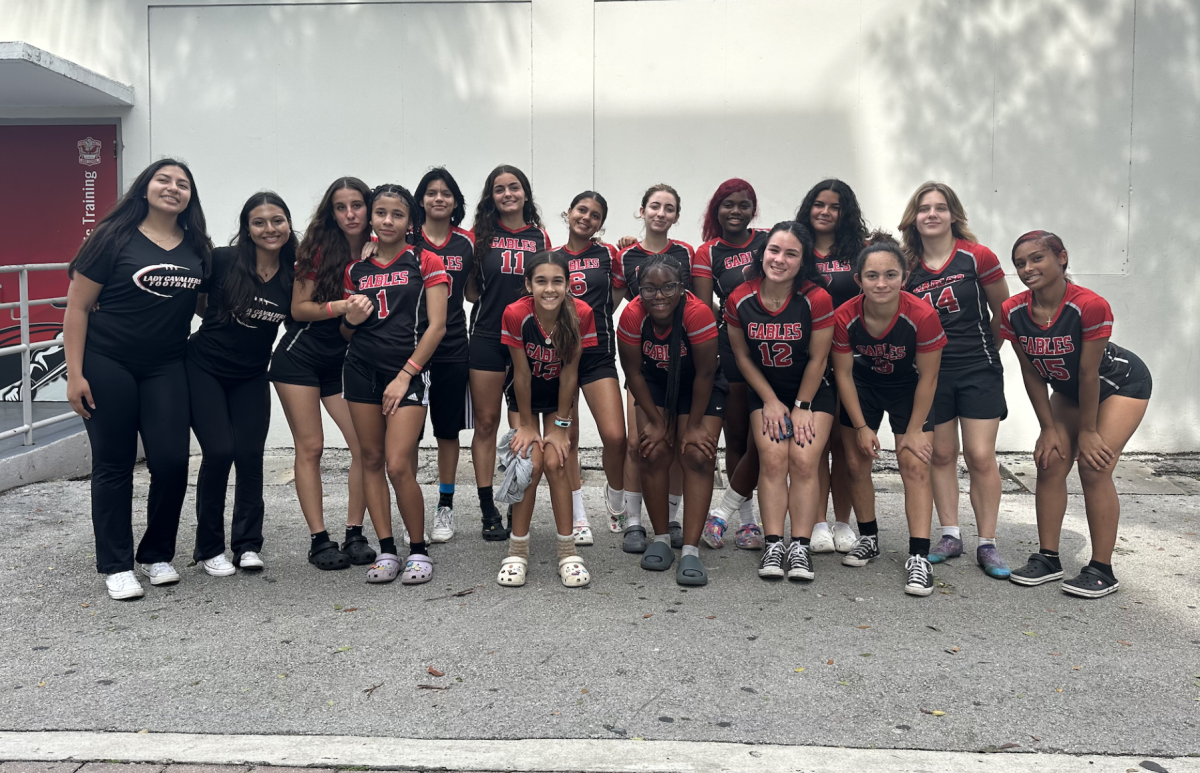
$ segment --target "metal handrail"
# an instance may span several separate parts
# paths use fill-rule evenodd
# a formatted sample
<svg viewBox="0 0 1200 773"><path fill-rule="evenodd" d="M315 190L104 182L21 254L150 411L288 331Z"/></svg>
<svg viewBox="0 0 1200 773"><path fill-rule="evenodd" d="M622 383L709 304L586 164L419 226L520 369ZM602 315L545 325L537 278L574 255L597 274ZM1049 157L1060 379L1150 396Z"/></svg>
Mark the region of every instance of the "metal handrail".
<svg viewBox="0 0 1200 773"><path fill-rule="evenodd" d="M23 425L0 433L0 440L21 434L25 435L23 446L33 445L33 430L68 420L76 415L73 411L34 422L32 416L31 352L60 345L59 341L30 342L29 306L44 305L59 302L65 302L65 298L29 300L28 277L30 271L63 270L69 267L68 263L47 263L0 266L0 273L19 273L19 301L0 304L0 310L19 308L21 344L0 348L0 356L18 353L22 355L21 399Z"/></svg>

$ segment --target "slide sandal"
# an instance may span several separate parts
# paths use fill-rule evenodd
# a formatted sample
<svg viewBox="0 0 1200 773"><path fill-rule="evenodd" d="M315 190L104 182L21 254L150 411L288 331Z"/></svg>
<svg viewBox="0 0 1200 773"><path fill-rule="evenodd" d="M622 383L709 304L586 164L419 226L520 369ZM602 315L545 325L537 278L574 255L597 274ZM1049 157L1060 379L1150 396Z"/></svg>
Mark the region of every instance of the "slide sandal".
<svg viewBox="0 0 1200 773"><path fill-rule="evenodd" d="M706 572L698 556L686 555L681 557L679 565L676 570L676 580L678 584L688 586L703 586L707 584L708 580Z"/></svg>
<svg viewBox="0 0 1200 773"><path fill-rule="evenodd" d="M668 543L654 541L647 548L640 562L641 568L652 571L664 571L670 568L675 559L675 555Z"/></svg>

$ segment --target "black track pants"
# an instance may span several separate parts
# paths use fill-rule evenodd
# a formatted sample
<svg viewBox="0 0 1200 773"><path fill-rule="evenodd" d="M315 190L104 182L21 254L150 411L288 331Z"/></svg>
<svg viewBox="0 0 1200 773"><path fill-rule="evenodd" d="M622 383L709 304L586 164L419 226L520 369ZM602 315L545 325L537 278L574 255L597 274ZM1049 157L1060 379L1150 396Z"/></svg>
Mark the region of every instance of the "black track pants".
<svg viewBox="0 0 1200 773"><path fill-rule="evenodd" d="M215 376L189 360L187 366L190 394L192 426L203 453L197 484L197 531L193 559L201 562L225 551L224 516L230 468L236 467L236 479L230 545L235 559L246 551L262 551L264 510L263 493L263 457L270 416L270 397L266 373L247 379L228 379Z"/></svg>
<svg viewBox="0 0 1200 773"><path fill-rule="evenodd" d="M84 353L83 376L88 380L95 405L85 423L92 449L92 512L98 572L108 574L132 570L135 562L132 522L133 473L140 432L151 480L148 499L147 527L135 553L137 563L170 562L174 556L180 514L187 487L189 446L188 386L184 361L150 365L130 365L89 350Z"/></svg>

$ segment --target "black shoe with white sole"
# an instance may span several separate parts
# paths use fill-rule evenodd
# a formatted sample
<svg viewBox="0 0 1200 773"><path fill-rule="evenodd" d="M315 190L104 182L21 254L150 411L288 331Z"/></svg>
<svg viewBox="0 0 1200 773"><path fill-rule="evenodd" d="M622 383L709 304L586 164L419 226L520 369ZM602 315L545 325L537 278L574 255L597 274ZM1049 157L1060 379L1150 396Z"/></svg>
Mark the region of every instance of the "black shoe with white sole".
<svg viewBox="0 0 1200 773"><path fill-rule="evenodd" d="M1119 583L1114 576L1108 575L1101 570L1089 565L1083 567L1078 576L1063 583L1062 588L1063 592L1075 596L1087 598L1099 598L1116 592L1119 588Z"/></svg>
<svg viewBox="0 0 1200 773"><path fill-rule="evenodd" d="M905 566L907 573L907 580L904 590L908 595L927 596L932 593L933 588L932 565L924 555L911 555L907 561Z"/></svg>
<svg viewBox="0 0 1200 773"><path fill-rule="evenodd" d="M877 535L864 535L859 537L853 548L843 557L842 564L847 566L858 567L866 566L871 559L878 558L880 554Z"/></svg>
<svg viewBox="0 0 1200 773"><path fill-rule="evenodd" d="M787 576L788 580L812 580L815 576L809 552L809 547L793 540L788 549L786 558Z"/></svg>
<svg viewBox="0 0 1200 773"><path fill-rule="evenodd" d="M763 578L781 578L785 576L785 571L783 565L785 557L785 550L782 540L766 544L757 574Z"/></svg>
<svg viewBox="0 0 1200 773"><path fill-rule="evenodd" d="M1058 580L1064 576L1060 561L1057 557L1046 555L1042 553L1033 553L1023 567L1011 571L1009 578L1011 582L1025 586L1035 586Z"/></svg>

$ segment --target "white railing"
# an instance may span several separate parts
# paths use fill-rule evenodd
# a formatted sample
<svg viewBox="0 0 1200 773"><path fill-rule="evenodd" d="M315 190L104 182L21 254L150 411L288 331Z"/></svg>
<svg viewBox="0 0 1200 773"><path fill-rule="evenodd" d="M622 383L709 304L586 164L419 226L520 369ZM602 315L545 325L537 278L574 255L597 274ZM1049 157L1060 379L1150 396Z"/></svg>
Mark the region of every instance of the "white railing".
<svg viewBox="0 0 1200 773"><path fill-rule="evenodd" d="M66 297L29 300L28 277L29 271L64 270L70 265L65 263L0 266L0 273L19 273L19 302L0 303L0 310L20 309L20 344L0 348L0 356L20 353L22 358L21 378L22 426L0 432L0 440L24 433L24 446L33 445L33 431L51 425L71 419L77 415L73 411L35 422L32 419L32 403L31 352L64 345L62 341L57 340L30 342L29 307L66 302Z"/></svg>

